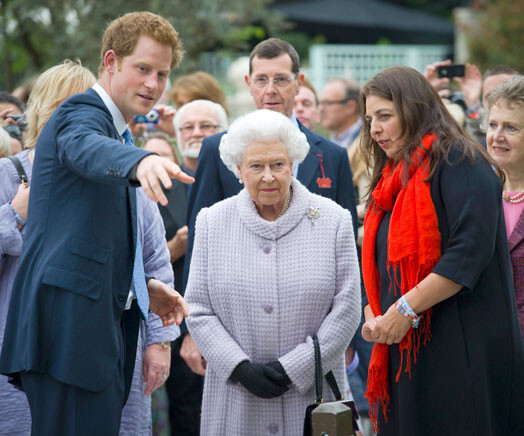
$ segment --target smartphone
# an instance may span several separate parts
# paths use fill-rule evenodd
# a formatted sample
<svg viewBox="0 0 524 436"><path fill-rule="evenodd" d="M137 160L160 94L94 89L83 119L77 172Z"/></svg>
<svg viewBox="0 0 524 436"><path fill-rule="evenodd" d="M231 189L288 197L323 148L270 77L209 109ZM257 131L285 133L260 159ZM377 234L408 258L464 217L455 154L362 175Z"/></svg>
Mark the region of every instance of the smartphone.
<svg viewBox="0 0 524 436"><path fill-rule="evenodd" d="M450 65L446 65L437 67L438 78L442 78L464 77L465 73L465 64L452 64Z"/></svg>

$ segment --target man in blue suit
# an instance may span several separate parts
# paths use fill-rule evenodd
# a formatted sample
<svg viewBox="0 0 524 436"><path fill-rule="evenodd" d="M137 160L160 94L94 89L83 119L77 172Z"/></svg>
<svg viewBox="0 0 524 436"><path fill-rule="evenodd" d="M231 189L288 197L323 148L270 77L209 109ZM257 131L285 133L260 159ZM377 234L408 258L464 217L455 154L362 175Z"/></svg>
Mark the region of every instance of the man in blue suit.
<svg viewBox="0 0 524 436"><path fill-rule="evenodd" d="M187 182L193 181L173 163L156 155L134 147L126 125L135 115L149 112L162 93L171 69L179 63L182 54L177 32L164 18L142 11L124 15L111 23L104 34L99 81L93 88L64 102L51 117L41 134L35 159L25 242L11 300L0 362L0 372L10 376L27 394L32 416L32 434L45 436L80 435L118 435L122 408L127 398L133 370L140 313L147 314L149 292L149 308L160 316L166 325L182 319L185 304L176 292L156 279L144 275L137 224L136 186L141 185L152 200L167 204L161 185L171 187L171 176Z"/></svg>
<svg viewBox="0 0 524 436"><path fill-rule="evenodd" d="M293 111L295 98L304 80L304 75L299 72L300 63L298 53L288 42L275 38L260 42L252 51L250 56L249 73L245 78L257 109L268 109L277 111L289 117L307 137L311 149L303 162L293 175L312 192L330 198L351 212L353 219L353 228L356 236L357 226L356 202L351 170L349 166L348 156L345 150L304 127L296 118ZM223 163L219 155L219 145L223 132L204 139L201 150L195 176L195 182L192 186L188 204L188 214L189 230L184 269L184 288L188 277L193 246L195 221L200 210L226 198L236 195L243 187ZM189 335L186 326L182 323L181 330L182 336Z"/></svg>
<svg viewBox="0 0 524 436"><path fill-rule="evenodd" d="M250 56L249 73L245 79L257 109L268 109L277 111L291 118L306 136L310 146L310 150L303 163L298 166L298 172L293 175L312 192L330 198L351 212L353 219L353 226L355 233L357 228L356 202L352 176L346 151L333 143L309 130L296 120L293 110L295 97L298 93L305 76L299 72L299 57L296 51L288 42L275 38L271 38L260 43L253 49ZM194 238L194 225L198 214L201 209L238 193L242 188L237 179L222 162L219 155L219 145L223 132L205 139L203 143L188 205L188 218L189 226L188 243L184 268L184 278L186 283L188 275Z"/></svg>

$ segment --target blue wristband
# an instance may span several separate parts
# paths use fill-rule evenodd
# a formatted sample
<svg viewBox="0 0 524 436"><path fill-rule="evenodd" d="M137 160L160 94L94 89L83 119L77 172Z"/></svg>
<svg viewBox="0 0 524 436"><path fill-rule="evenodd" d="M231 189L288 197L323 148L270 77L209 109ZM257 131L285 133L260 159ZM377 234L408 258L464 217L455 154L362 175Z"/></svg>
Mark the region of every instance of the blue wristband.
<svg viewBox="0 0 524 436"><path fill-rule="evenodd" d="M412 309L406 300L404 296L401 296L397 301L395 305L396 309L404 316L409 319L410 323L411 323L413 328L418 328L422 315L417 315Z"/></svg>
<svg viewBox="0 0 524 436"><path fill-rule="evenodd" d="M21 227L25 226L26 222L17 212L12 205L11 200L8 204L14 216L16 221Z"/></svg>

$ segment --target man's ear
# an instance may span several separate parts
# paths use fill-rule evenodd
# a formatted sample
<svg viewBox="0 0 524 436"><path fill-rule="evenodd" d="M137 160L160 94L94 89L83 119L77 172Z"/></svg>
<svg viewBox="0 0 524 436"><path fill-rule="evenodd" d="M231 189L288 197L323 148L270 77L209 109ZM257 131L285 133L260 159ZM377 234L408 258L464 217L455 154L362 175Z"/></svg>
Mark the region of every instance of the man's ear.
<svg viewBox="0 0 524 436"><path fill-rule="evenodd" d="M294 95L298 95L298 94L303 83L305 77L303 73L299 73L297 76L297 81L298 85L296 90L296 94Z"/></svg>
<svg viewBox="0 0 524 436"><path fill-rule="evenodd" d="M245 78L245 82L249 88L250 84L250 77L249 75L245 75L244 78Z"/></svg>
<svg viewBox="0 0 524 436"><path fill-rule="evenodd" d="M118 59L114 50L109 50L105 53L104 58L104 62L105 70L110 74L114 74L114 73L118 68Z"/></svg>
<svg viewBox="0 0 524 436"><path fill-rule="evenodd" d="M351 99L346 103L353 113L354 112L358 112L358 103L356 100L352 99Z"/></svg>

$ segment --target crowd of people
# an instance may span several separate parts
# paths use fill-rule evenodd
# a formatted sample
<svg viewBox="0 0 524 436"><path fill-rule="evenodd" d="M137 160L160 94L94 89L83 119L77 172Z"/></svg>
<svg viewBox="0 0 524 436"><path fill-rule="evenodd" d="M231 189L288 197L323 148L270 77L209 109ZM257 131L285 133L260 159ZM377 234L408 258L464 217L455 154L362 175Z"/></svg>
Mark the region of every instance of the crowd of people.
<svg viewBox="0 0 524 436"><path fill-rule="evenodd" d="M386 68L364 84L333 76L318 93L300 69L300 58L291 44L275 37L262 41L251 52L244 82L257 109L229 122L230 107L217 79L201 70L179 78L170 85L168 77L183 59L181 37L166 19L148 12L132 12L113 20L103 34L98 79L78 61L64 61L33 80L26 103L6 91L0 94L0 172L0 435L153 435L152 394L165 390L171 435L303 435L306 407L315 401L315 346L319 344L323 374L329 374L359 412L357 435L524 435L524 152L524 77L510 66L495 66L482 75L475 65L466 64L463 78L439 78L437 68L451 64L450 59L428 65L423 73L401 66ZM327 401L337 400L326 383L322 397ZM314 131L330 132L329 140Z"/></svg>

